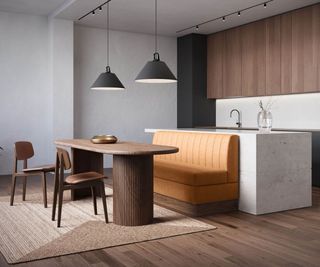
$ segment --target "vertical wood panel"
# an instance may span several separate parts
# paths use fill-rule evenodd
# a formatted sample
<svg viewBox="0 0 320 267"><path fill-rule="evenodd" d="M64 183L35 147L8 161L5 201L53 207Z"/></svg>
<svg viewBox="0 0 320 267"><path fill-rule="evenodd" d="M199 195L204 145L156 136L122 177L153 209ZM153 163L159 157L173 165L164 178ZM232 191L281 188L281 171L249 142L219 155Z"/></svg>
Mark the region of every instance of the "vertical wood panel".
<svg viewBox="0 0 320 267"><path fill-rule="evenodd" d="M317 6L306 7L292 12L292 90L294 93L309 92L313 92L318 90L318 70L319 50L319 46L317 42L319 37L319 26L318 19L319 15Z"/></svg>
<svg viewBox="0 0 320 267"><path fill-rule="evenodd" d="M291 13L287 13L280 16L281 22L281 94L285 94L293 92L292 91L292 15Z"/></svg>
<svg viewBox="0 0 320 267"><path fill-rule="evenodd" d="M320 92L320 4L318 4L255 22L220 33L210 36L208 51L208 68L210 69L208 73L208 97L217 98L226 98L244 96L252 96L286 94L310 92ZM222 63L224 69L221 74L220 67ZM223 40L215 45L216 39ZM222 93L221 90L221 76L222 74ZM222 51L223 56L217 52ZM219 37L216 35L223 34ZM215 72L215 76L211 75Z"/></svg>
<svg viewBox="0 0 320 267"><path fill-rule="evenodd" d="M280 16L277 16L266 19L266 95L273 95L281 93L281 63L280 59L281 55L281 38L280 34L281 30L281 23Z"/></svg>
<svg viewBox="0 0 320 267"><path fill-rule="evenodd" d="M223 77L224 97L234 97L241 96L241 37L241 31L239 27L226 31L225 36L225 51L223 69Z"/></svg>
<svg viewBox="0 0 320 267"><path fill-rule="evenodd" d="M225 37L225 32L219 32L221 33L213 34L208 36L207 51L207 97L215 99L223 97L223 61L224 57Z"/></svg>
<svg viewBox="0 0 320 267"><path fill-rule="evenodd" d="M314 48L316 52L317 64L317 74L316 72L317 78L317 86L316 91L320 92L320 4L313 6L313 13L312 15L314 19L313 24L313 35L315 38L315 45L312 47Z"/></svg>
<svg viewBox="0 0 320 267"><path fill-rule="evenodd" d="M242 56L242 96L252 96L265 95L266 91L266 24L265 20L261 20L256 22L245 25L241 27L241 34Z"/></svg>

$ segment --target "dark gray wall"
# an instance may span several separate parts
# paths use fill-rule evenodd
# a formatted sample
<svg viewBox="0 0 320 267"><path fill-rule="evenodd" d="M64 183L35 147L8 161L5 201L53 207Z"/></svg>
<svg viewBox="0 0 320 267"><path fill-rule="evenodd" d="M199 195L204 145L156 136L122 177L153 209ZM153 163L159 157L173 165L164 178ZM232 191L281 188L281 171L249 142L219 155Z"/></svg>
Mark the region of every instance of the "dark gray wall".
<svg viewBox="0 0 320 267"><path fill-rule="evenodd" d="M313 186L315 186L320 187L320 131L316 132L312 132L312 182Z"/></svg>
<svg viewBox="0 0 320 267"><path fill-rule="evenodd" d="M177 107L177 124L178 128L187 128L201 126L215 125L215 100L211 100L207 99L207 75L207 35L191 34L178 38L178 74Z"/></svg>

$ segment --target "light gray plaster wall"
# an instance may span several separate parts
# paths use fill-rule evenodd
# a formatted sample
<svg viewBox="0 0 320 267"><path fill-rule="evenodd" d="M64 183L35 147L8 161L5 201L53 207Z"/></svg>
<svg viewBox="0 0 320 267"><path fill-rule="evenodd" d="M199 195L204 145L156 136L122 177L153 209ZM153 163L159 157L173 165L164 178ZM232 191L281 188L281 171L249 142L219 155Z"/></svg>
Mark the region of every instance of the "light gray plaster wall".
<svg viewBox="0 0 320 267"><path fill-rule="evenodd" d="M13 143L19 140L29 140L33 142L36 156L30 163L44 163L49 160L50 156L51 114L52 109L48 70L49 61L48 54L48 21L46 17L24 15L20 14L0 12L0 124L0 146L4 147L5 151L0 154L0 174L7 174L12 171L13 151Z"/></svg>
<svg viewBox="0 0 320 267"><path fill-rule="evenodd" d="M53 112L52 121L52 125L53 129L52 134L52 140L73 138L74 125L73 118L73 92L74 74L73 70L74 66L74 56L73 49L74 45L73 38L74 37L73 30L73 23L72 21L57 19L52 19L50 23L51 42L51 47L52 89Z"/></svg>
<svg viewBox="0 0 320 267"><path fill-rule="evenodd" d="M13 153L13 143L20 140L32 141L35 151L35 157L30 160L30 166L39 164L52 163L55 158L55 151L54 140L61 138L73 138L73 22L64 20L50 20L46 17L12 13L0 12L0 117L0 146L4 147L5 151L0 153L0 175L12 173Z"/></svg>
<svg viewBox="0 0 320 267"><path fill-rule="evenodd" d="M126 91L94 91L89 88L100 73L105 70L106 62L106 34L104 29L75 26L75 77L74 100L75 132L75 137L82 138L89 138L97 134L114 134L121 140L128 140L142 142L151 142L151 135L143 133L145 128L169 128L177 126L177 84L164 84L160 85L135 83L134 79L147 61L152 59L155 38L151 35L114 31L110 31L110 64L112 72L115 72L126 88ZM175 74L177 69L177 55L176 38L166 37L159 37L159 51L161 57ZM107 159L105 167L110 166L111 161Z"/></svg>

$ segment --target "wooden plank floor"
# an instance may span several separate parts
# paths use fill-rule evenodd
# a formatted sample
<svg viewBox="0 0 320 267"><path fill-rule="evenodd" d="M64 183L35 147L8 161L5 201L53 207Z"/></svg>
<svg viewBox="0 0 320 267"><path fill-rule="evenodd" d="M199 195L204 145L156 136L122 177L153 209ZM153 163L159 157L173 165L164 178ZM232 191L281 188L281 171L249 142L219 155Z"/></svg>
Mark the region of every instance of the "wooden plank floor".
<svg viewBox="0 0 320 267"><path fill-rule="evenodd" d="M14 265L18 267L43 267L55 267L59 266L72 267L93 266L97 267L106 266L177 266L185 267L192 266L252 266L256 267L273 266L320 266L320 188L313 188L313 207L260 216L255 216L239 212L235 212L200 218L204 221L218 227L217 230L175 237L105 249L27 263ZM10 189L10 177L3 175L0 179L0 196L9 195ZM36 192L41 192L40 180L34 177L28 179L27 193ZM0 254L0 267L9 266ZM21 195L21 185L19 181L17 193ZM52 178L47 187L52 191Z"/></svg>

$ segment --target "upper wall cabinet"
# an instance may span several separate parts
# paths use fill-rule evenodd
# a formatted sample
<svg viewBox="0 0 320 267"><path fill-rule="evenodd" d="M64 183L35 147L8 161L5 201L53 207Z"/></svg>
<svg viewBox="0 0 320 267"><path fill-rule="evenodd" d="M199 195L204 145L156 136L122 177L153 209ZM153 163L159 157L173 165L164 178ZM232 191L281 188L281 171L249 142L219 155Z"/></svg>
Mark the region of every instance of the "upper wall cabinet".
<svg viewBox="0 0 320 267"><path fill-rule="evenodd" d="M292 93L313 92L320 89L319 82L320 45L320 5L316 5L301 9L292 12Z"/></svg>
<svg viewBox="0 0 320 267"><path fill-rule="evenodd" d="M210 35L208 39L207 73L208 77L208 98L226 98L244 96L257 96L312 92L320 92L320 4L304 8L258 21L222 32Z"/></svg>
<svg viewBox="0 0 320 267"><path fill-rule="evenodd" d="M248 24L241 27L242 65L242 96L256 96L265 95L266 91L266 24L265 19L257 22Z"/></svg>
<svg viewBox="0 0 320 267"><path fill-rule="evenodd" d="M233 97L237 97L241 96L241 92L242 92L241 88L242 82L241 71L242 67L241 60L242 60L241 55L241 31L240 27L231 29L225 32L224 56L223 65L223 98Z"/></svg>
<svg viewBox="0 0 320 267"><path fill-rule="evenodd" d="M281 18L278 16L272 17L265 20L266 22L266 90L265 95L274 95L282 93L281 92L281 38L280 34L281 30Z"/></svg>
<svg viewBox="0 0 320 267"><path fill-rule="evenodd" d="M207 74L207 94L208 98L223 98L223 64L224 56L225 36L225 32L221 32L216 34L208 36L207 41L207 69L210 70Z"/></svg>
<svg viewBox="0 0 320 267"><path fill-rule="evenodd" d="M287 94L292 93L292 13L287 13L280 16L280 20L281 26L280 30L281 44L281 54L280 58L281 70L281 89L280 93L283 94Z"/></svg>

